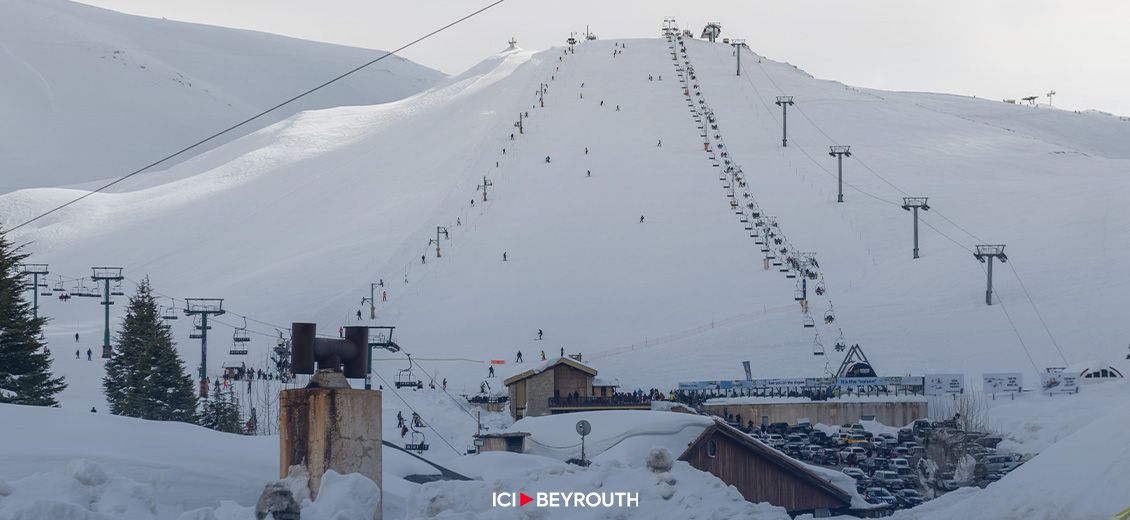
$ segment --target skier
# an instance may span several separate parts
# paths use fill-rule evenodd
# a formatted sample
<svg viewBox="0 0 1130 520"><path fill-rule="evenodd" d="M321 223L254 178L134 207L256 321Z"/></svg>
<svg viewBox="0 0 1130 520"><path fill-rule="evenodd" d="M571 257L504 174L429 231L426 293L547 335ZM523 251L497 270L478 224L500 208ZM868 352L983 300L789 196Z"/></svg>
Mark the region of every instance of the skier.
<svg viewBox="0 0 1130 520"><path fill-rule="evenodd" d="M546 163L550 163L551 162L550 160L550 156L546 156L545 161Z"/></svg>
<svg viewBox="0 0 1130 520"><path fill-rule="evenodd" d="M403 428L405 425L403 416L401 411L398 411L397 416L398 424L398 428Z"/></svg>
<svg viewBox="0 0 1130 520"><path fill-rule="evenodd" d="M543 338L543 333L542 329L538 329L538 333L537 331L538 336L538 340L542 340Z"/></svg>
<svg viewBox="0 0 1130 520"><path fill-rule="evenodd" d="M457 217L457 221L456 226L461 226L461 218Z"/></svg>
<svg viewBox="0 0 1130 520"><path fill-rule="evenodd" d="M560 356L563 357L565 356L564 349L565 348L561 347L560 352Z"/></svg>
<svg viewBox="0 0 1130 520"><path fill-rule="evenodd" d="M79 342L79 333L76 332L75 335L75 341L76 343Z"/></svg>
<svg viewBox="0 0 1130 520"><path fill-rule="evenodd" d="M642 223L643 223L645 219L643 215L641 215L640 218L639 222Z"/></svg>
<svg viewBox="0 0 1130 520"><path fill-rule="evenodd" d="M510 135L510 140L514 140L514 135L512 132Z"/></svg>
<svg viewBox="0 0 1130 520"><path fill-rule="evenodd" d="M93 405L92 408L90 410L91 413L97 413L96 409Z"/></svg>
<svg viewBox="0 0 1130 520"><path fill-rule="evenodd" d="M544 361L546 360L546 355L545 350L541 350L540 353L541 360Z"/></svg>
<svg viewBox="0 0 1130 520"><path fill-rule="evenodd" d="M660 138L657 143L657 147L661 147L662 146L662 142Z"/></svg>
<svg viewBox="0 0 1130 520"><path fill-rule="evenodd" d="M387 291L383 291L382 289L382 301L387 301Z"/></svg>
<svg viewBox="0 0 1130 520"><path fill-rule="evenodd" d="M585 155L588 155L589 151L589 150L586 146L584 149Z"/></svg>
<svg viewBox="0 0 1130 520"><path fill-rule="evenodd" d="M344 338L344 328L341 326L339 326L339 336L340 338Z"/></svg>
<svg viewBox="0 0 1130 520"><path fill-rule="evenodd" d="M357 320L361 320L362 319L362 315L360 310L357 310L356 315Z"/></svg>
<svg viewBox="0 0 1130 520"><path fill-rule="evenodd" d="M604 102L602 99L599 104L599 106L603 106Z"/></svg>
<svg viewBox="0 0 1130 520"><path fill-rule="evenodd" d="M86 354L89 362L90 361L92 360L92 350L88 348L87 352L86 350Z"/></svg>
<svg viewBox="0 0 1130 520"><path fill-rule="evenodd" d="M76 359L80 359L80 350L77 350L76 348L75 357Z"/></svg>
<svg viewBox="0 0 1130 520"><path fill-rule="evenodd" d="M446 392L448 383L446 378L443 378L442 383L442 387L445 392Z"/></svg>
<svg viewBox="0 0 1130 520"><path fill-rule="evenodd" d="M591 177L591 170L587 170L586 177Z"/></svg>
<svg viewBox="0 0 1130 520"><path fill-rule="evenodd" d="M474 199L471 199L470 204L473 208L475 201Z"/></svg>
<svg viewBox="0 0 1130 520"><path fill-rule="evenodd" d="M504 148L502 148L502 152L505 156L506 152L506 149Z"/></svg>
<svg viewBox="0 0 1130 520"><path fill-rule="evenodd" d="M503 252L502 258L504 262L507 261L507 253L505 252Z"/></svg>
<svg viewBox="0 0 1130 520"><path fill-rule="evenodd" d="M620 107L617 103L615 111L620 111Z"/></svg>
<svg viewBox="0 0 1130 520"><path fill-rule="evenodd" d="M421 264L426 264L426 255L421 255Z"/></svg>
<svg viewBox="0 0 1130 520"><path fill-rule="evenodd" d="M492 365L488 367L488 377L492 378L495 377L495 372L493 366L494 365Z"/></svg>
<svg viewBox="0 0 1130 520"><path fill-rule="evenodd" d="M522 363L523 361L522 351L521 353L520 349L517 353L516 360L517 363Z"/></svg>

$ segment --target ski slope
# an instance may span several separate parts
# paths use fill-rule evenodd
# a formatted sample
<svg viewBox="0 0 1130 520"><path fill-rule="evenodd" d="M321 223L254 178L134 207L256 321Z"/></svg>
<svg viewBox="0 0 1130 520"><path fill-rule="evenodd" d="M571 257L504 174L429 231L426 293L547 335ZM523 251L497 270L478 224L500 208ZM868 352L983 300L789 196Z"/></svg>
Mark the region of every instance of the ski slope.
<svg viewBox="0 0 1130 520"><path fill-rule="evenodd" d="M115 177L138 168L374 58L384 51L337 46L254 32L132 16L62 0L13 0L0 3L0 70L6 71L0 91L0 153L5 159L5 173L0 178L0 193L20 188L74 184ZM346 105L365 105L399 99L428 88L444 77L441 73L397 57L391 57L331 87L314 94L203 148L207 149L304 110Z"/></svg>
<svg viewBox="0 0 1130 520"><path fill-rule="evenodd" d="M740 361L752 360L754 377L817 376L839 364L831 348L841 328L848 343L861 343L881 374L962 372L972 386L982 372L1023 371L1034 382L1037 370L1083 359L1121 359L1125 349L1127 280L1106 276L1130 250L1125 177L1130 126L1101 115L1024 107L955 96L863 90L811 77L801 70L747 53L738 78L731 47L690 40L687 51L731 156L747 174L750 192L798 250L816 252L829 293L811 304L817 321L832 301L837 323L815 327L830 355L812 356L814 330L802 328L792 280L762 267L761 254L732 211L687 106L667 41L659 39L585 42L574 53L505 51L423 93L392 103L304 112L161 172L141 176L12 234L57 274L84 277L92 265L122 265L132 281L148 275L157 290L170 296L222 296L231 314L219 319L209 357L213 374L225 360L224 336L248 314L256 337L250 358L259 367L278 329L294 321L316 321L324 335L353 322L371 282L384 281L389 301L378 301L376 324L397 325L396 340L435 379L447 378L455 394L476 392L491 358L512 361L517 349L534 361L539 350L581 352L604 376L618 378L626 388L669 388L679 381L741 377ZM102 314L92 298L45 302L50 338L64 358L77 330L84 346L97 345ZM31 189L0 196L0 221L8 227L82 191L71 189ZM961 228L991 243L1007 243L1010 264L995 266L996 306L984 306L984 272L968 250L977 241ZM910 216L894 204L903 194L928 195L934 210L923 215L922 259L910 259ZM846 202L837 205L828 143L852 144L854 157L845 160ZM789 115L790 146L782 150L775 95L788 93L798 102ZM187 364L197 364L198 348L185 318L174 324ZM408 364L403 356L383 354L375 365L386 382ZM72 385L68 395L83 395L82 407L100 392ZM450 231L435 257L436 225ZM486 175L491 184L487 203L476 189ZM528 112L523 134L513 128L520 112ZM1041 325L1041 315L1058 342L1054 346ZM1027 302L1025 289L1039 305L1040 317ZM548 84L542 108L537 91Z"/></svg>

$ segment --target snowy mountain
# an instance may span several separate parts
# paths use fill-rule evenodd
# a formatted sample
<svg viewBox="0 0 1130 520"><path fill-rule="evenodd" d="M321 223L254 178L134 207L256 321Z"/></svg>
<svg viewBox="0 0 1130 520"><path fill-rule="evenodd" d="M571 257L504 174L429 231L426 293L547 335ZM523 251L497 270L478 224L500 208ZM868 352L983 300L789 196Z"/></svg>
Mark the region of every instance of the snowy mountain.
<svg viewBox="0 0 1130 520"><path fill-rule="evenodd" d="M846 343L861 343L881 373L963 372L973 380L983 371L1025 371L1034 382L1036 370L1084 359L1120 358L1128 330L1120 316L1129 299L1126 280L1101 276L1130 252L1126 199L1130 127L1105 117L940 95L867 91L813 78L792 66L747 54L742 77L734 76L731 48L692 40L688 52L731 159L744 168L750 194L798 251L815 251L828 293L810 300L817 327L805 329L793 293L797 282L763 266L763 255L733 211L687 105L666 40L631 40L616 58L612 41L588 42L566 57L561 50L504 52L424 93L393 103L305 112L163 171L135 178L113 193L99 194L13 234L58 276L87 277L90 265L121 265L133 281L149 274L157 290L174 297L223 296L230 311L284 328L292 321L317 321L325 334L352 322L372 282L383 280L388 299L378 303L376 323L396 325L399 344L457 388L477 388L489 359L511 359L519 348L532 360L539 350L578 352L628 387L667 387L681 380L739 378L741 360L752 360L756 377L816 376L839 363L831 347L842 330ZM90 298L43 304L59 341L79 331L93 339L100 327L100 310ZM37 188L0 196L0 222L8 227L82 191ZM984 305L985 272L969 251L979 240L1006 244L1010 263L995 265L996 306ZM911 216L900 208L901 191L930 197L931 211L922 213L922 259L911 260ZM829 137L854 147L845 160L846 202L838 205ZM777 94L795 95L788 148L781 149ZM177 328L188 365L198 362L186 319ZM388 378L405 365L401 356L376 364ZM440 259L435 254L436 226L447 227ZM264 359L270 338L252 345L252 359ZM486 175L491 184L487 203L476 189ZM830 355L813 356L815 332ZM274 337L272 326L251 322L251 329ZM828 326L821 320L833 301L836 321ZM528 112L523 133L514 128L519 112ZM537 91L548 84L542 109ZM213 353L213 370L226 359Z"/></svg>
<svg viewBox="0 0 1130 520"><path fill-rule="evenodd" d="M0 70L6 71L0 89L0 156L5 157L5 170L0 179L0 193L19 188L72 184L114 177L138 168L341 73L379 56L383 51L344 47L254 32L132 16L62 0L13 0L0 3ZM444 74L397 57L392 57L241 130L231 137L241 136L302 110L348 105L366 105L399 99L434 85Z"/></svg>

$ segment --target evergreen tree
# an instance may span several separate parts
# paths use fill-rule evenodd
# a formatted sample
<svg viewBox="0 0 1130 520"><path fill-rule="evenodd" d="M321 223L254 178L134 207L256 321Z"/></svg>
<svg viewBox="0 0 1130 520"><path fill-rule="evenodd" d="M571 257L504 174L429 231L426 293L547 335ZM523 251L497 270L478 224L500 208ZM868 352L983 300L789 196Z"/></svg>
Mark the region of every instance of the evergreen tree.
<svg viewBox="0 0 1130 520"><path fill-rule="evenodd" d="M7 403L42 406L59 406L54 396L66 387L62 377L53 378L50 369L52 360L45 350L46 343L42 339L42 328L46 322L45 318L33 318L32 306L24 299L24 281L19 272L19 264L29 256L7 242L4 232L0 231L0 403Z"/></svg>
<svg viewBox="0 0 1130 520"><path fill-rule="evenodd" d="M241 419L241 412L239 403L233 391L220 392L217 388L203 404L200 419L200 424L208 428L229 433L245 433Z"/></svg>
<svg viewBox="0 0 1130 520"><path fill-rule="evenodd" d="M115 339L115 355L106 365L106 374L103 380L103 388L113 414L153 420L177 421L195 423L197 403L192 378L186 373L184 364L176 351L170 328L162 319L148 279L140 283L134 296L130 298L129 306Z"/></svg>

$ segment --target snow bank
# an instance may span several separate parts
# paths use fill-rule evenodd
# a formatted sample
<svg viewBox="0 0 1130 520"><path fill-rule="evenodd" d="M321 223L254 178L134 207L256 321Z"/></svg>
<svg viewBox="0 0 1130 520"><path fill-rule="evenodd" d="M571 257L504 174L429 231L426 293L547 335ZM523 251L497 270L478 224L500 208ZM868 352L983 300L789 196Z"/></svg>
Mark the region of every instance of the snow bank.
<svg viewBox="0 0 1130 520"><path fill-rule="evenodd" d="M592 433L585 438L586 457L595 460L616 461L627 464L643 464L649 449L658 446L667 447L677 458L703 430L715 422L709 417L683 413L629 410L625 411L599 411L524 418L514 423L507 431L531 433L526 440L526 448L528 453L566 460L580 456L581 440L575 429L575 424L580 420L586 420L592 425Z"/></svg>
<svg viewBox="0 0 1130 520"><path fill-rule="evenodd" d="M424 519L502 520L515 519L638 519L703 519L784 520L789 518L784 509L765 504L752 504L744 500L735 488L728 486L712 475L696 470L684 462L676 462L670 472L654 473L643 466L644 459L640 458L628 466L617 461L597 462L587 468L568 465L544 466L526 471L513 471L508 475L488 480L463 482L437 482L423 485L413 500L411 509ZM492 507L492 492L520 492L533 496L537 492L601 491L606 492L638 492L640 507L608 509L538 508L532 503L522 508Z"/></svg>

